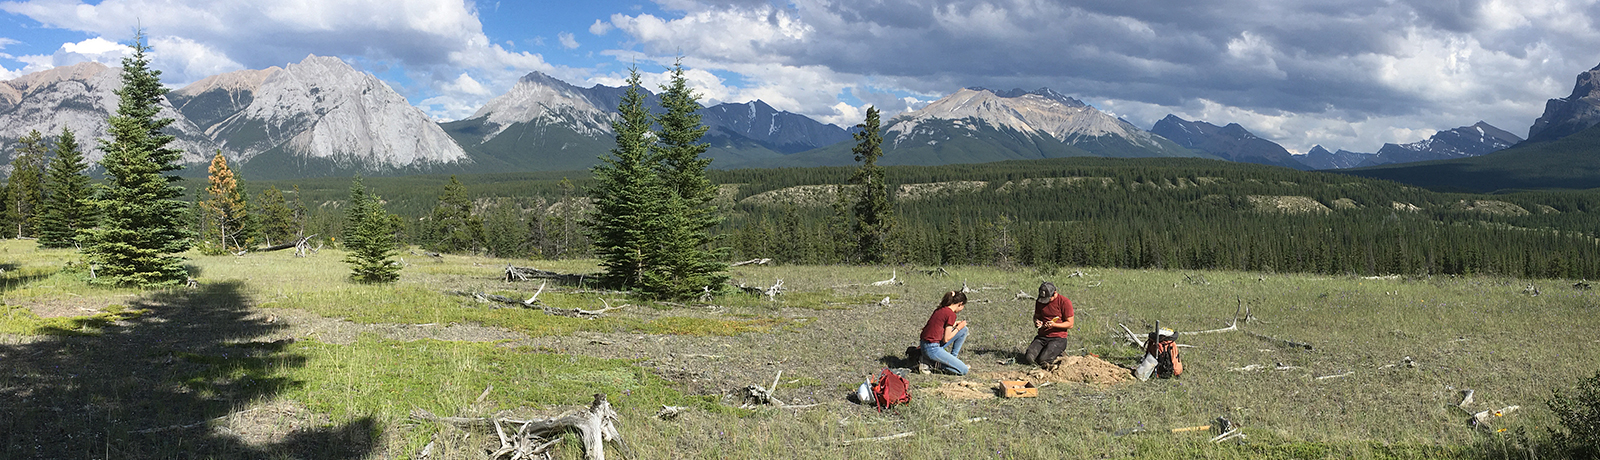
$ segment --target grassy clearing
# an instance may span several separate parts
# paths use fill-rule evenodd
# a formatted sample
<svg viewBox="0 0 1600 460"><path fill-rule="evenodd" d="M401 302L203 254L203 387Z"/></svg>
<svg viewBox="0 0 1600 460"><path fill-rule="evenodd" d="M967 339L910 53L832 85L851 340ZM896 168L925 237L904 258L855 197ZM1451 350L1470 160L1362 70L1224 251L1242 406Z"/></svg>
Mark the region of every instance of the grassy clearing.
<svg viewBox="0 0 1600 460"><path fill-rule="evenodd" d="M1140 458L1434 458L1517 456L1515 431L1538 433L1555 422L1542 402L1552 389L1571 385L1600 367L1600 297L1567 281L1483 277L1365 278L1226 272L1186 272L1083 269L1083 274L949 266L950 275L930 276L905 268L788 266L735 268L733 279L751 286L769 286L781 278L788 290L775 300L733 295L708 304L646 304L619 294L556 288L539 295L551 307L595 309L605 302L635 304L597 321L567 318L524 309L493 308L443 291L487 292L526 298L538 287L497 281L506 262L568 272L591 271L588 261L528 262L446 256L442 263L415 256L395 286L350 285L338 255L326 250L307 259L281 253L192 258L203 286L229 285L237 296L192 298L192 303L295 309L363 323L474 323L520 331L550 346L422 340L404 342L363 336L351 344L256 339L271 325L251 324L243 334L220 334L205 346L143 349L130 355L172 379L136 385L172 389L175 402L240 410L287 399L328 418L327 427L371 427L376 444L362 454L372 458L408 457L434 439L448 458L472 458L475 446L454 429L406 421L410 409L423 408L442 415L545 414L584 403L593 392L606 392L623 416L623 433L642 458L852 458L893 455L915 458L1135 457ZM1120 323L1142 333L1155 325L1193 331L1225 327L1239 305L1248 306L1257 320L1240 326L1245 331L1314 345L1311 351L1281 346L1240 332L1183 335L1187 373L1182 379L1105 387L1069 384L1046 387L1037 399L956 401L925 395L889 414L841 402L867 374L900 356L942 293L968 285L973 301L963 315L975 328L963 356L978 375L1025 368L998 363L1017 355L1032 336L1029 302L1012 300L1019 290L1030 294L1041 280L1054 281L1079 309L1071 353L1091 353L1131 366L1138 351L1119 343ZM18 337L63 331L51 347L0 344L0 359L36 356L102 343L108 357L141 328L175 328L185 322L149 305L151 299L185 292L142 293L86 287L78 274L60 272L72 253L34 250L28 242L3 242L0 251L9 261L0 333ZM810 411L731 410L719 394L756 382L765 386L779 369L785 372L777 394L792 402L824 402ZM1523 409L1496 422L1504 433L1474 431L1453 406L1464 389L1476 390L1475 411L1518 404ZM45 361L36 373L0 381L3 389L55 384L64 400L118 401L124 386L87 395L51 378ZM1212 445L1204 433L1172 434L1167 429L1205 424L1222 415L1244 426L1249 439L1241 445ZM101 314L41 317L31 312L60 303L97 306ZM649 417L662 403L700 407L671 422ZM115 426L104 445L149 442L129 432L149 426ZM184 424L220 415L210 409L163 418L155 425ZM910 439L842 445L841 441L915 431ZM913 386L928 389L963 378L915 375ZM558 458L579 459L578 447L568 441ZM0 403L20 403L16 391L4 391ZM701 371L720 380L688 384ZM495 388L481 404L474 400L490 384ZM871 286L892 275L903 284ZM604 347L592 346L593 336L617 343ZM721 355L696 361L684 354ZM1267 370L1235 371L1252 364Z"/></svg>

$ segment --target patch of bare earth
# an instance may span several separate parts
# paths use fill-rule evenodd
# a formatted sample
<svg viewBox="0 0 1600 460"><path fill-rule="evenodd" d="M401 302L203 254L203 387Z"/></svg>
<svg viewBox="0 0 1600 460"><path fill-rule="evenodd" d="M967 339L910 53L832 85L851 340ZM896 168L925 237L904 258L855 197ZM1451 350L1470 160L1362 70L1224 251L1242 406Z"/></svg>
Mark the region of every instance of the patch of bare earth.
<svg viewBox="0 0 1600 460"><path fill-rule="evenodd" d="M1043 368L1021 371L1002 372L985 376L999 380L1019 380L1032 382L1036 384L1048 382L1068 382L1101 385L1109 385L1134 381L1134 377L1131 370L1104 360L1094 356L1062 356Z"/></svg>
<svg viewBox="0 0 1600 460"><path fill-rule="evenodd" d="M976 382L963 380L956 382L946 382L935 388L916 389L917 395L928 397L936 397L955 400L975 400L996 398L996 385L988 385Z"/></svg>

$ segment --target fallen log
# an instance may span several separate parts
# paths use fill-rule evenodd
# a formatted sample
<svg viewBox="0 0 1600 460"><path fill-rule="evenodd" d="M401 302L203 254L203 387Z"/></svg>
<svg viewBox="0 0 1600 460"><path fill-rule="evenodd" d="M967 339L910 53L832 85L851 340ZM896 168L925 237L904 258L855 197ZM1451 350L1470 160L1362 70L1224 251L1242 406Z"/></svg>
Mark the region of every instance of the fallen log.
<svg viewBox="0 0 1600 460"><path fill-rule="evenodd" d="M582 285L586 279L588 275L578 274L565 274L533 268L507 265L505 272L505 281L509 282L522 281L526 281L534 279L542 279L553 280L559 284L574 285Z"/></svg>
<svg viewBox="0 0 1600 460"><path fill-rule="evenodd" d="M318 234L314 234L300 238L294 242L290 242L253 250L256 252L268 252L297 247L303 244L310 239L315 237Z"/></svg>
<svg viewBox="0 0 1600 460"><path fill-rule="evenodd" d="M735 262L728 265L731 267L735 267L747 265L765 265L771 262L771 258L755 258L757 259L745 260L747 261Z"/></svg>
<svg viewBox="0 0 1600 460"><path fill-rule="evenodd" d="M493 425L502 445L489 458L530 459L537 455L543 457L559 438L559 434L571 431L578 432L585 449L586 458L593 460L605 460L604 442L614 442L626 453L628 448L616 426L620 417L611 406L603 393L597 393L588 409L555 418L527 420L523 421L498 418L439 417L425 410L415 409L411 415L411 419L449 424L464 428L480 428ZM520 425L514 435L506 436L503 424Z"/></svg>
<svg viewBox="0 0 1600 460"><path fill-rule="evenodd" d="M548 315L572 317L590 319L602 316L607 312L628 307L629 303L613 307L604 299L600 299L605 308L597 310L587 310L579 308L562 309L545 306L539 307L538 295L544 290L543 284L539 291L535 293L533 297L525 300L520 300L500 295L477 292L455 291L444 291L448 294L472 298L480 302L492 302L526 308L538 308Z"/></svg>

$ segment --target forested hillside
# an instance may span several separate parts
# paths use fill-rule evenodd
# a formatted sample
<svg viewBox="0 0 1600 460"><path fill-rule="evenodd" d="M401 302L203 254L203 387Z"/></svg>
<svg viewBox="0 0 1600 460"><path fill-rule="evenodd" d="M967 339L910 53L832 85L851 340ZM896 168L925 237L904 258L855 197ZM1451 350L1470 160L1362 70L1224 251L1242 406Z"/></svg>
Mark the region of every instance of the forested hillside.
<svg viewBox="0 0 1600 460"><path fill-rule="evenodd" d="M1387 181L1209 160L1070 158L969 165L888 168L898 219L889 260L915 265L986 264L1050 268L1079 266L1185 269L1222 269L1364 275L1488 273L1532 277L1593 278L1600 274L1600 252L1593 232L1600 228L1600 193L1584 191L1529 192L1499 195L1439 193ZM712 171L711 178L722 186L721 206L727 217L717 232L736 260L766 256L780 263L838 263L854 261L834 202L852 167ZM537 257L586 257L589 249L574 225L582 215L585 172L462 176L485 222L486 239L503 238L499 246L485 242L481 251L499 255ZM409 240L425 244L416 237L448 177L423 176L403 178L368 178L367 183L408 226ZM312 209L312 232L334 235L339 219L314 217L337 209L348 180L298 181L304 202ZM289 188L290 184L260 182L251 188Z"/></svg>

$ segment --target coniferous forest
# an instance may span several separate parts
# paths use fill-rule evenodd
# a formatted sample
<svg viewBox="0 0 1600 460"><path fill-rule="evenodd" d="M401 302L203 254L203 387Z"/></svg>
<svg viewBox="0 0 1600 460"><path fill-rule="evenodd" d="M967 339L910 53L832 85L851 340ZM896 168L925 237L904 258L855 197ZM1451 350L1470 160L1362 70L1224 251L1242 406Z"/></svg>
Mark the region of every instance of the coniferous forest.
<svg viewBox="0 0 1600 460"><path fill-rule="evenodd" d="M880 258L883 262L924 266L971 264L1038 268L1087 267L1206 269L1369 275L1495 274L1520 277L1595 278L1600 274L1600 193L1592 191L1531 191L1490 195L1439 193L1387 181L1211 160L1070 158L967 165L886 168L895 208L895 227ZM861 263L841 194L854 200L848 181L855 167L709 171L722 193L715 203L726 218L713 230L718 245L729 249L729 261L764 258L787 264ZM580 224L589 210L584 190L591 185L586 172L462 176L484 237L467 249L452 241L450 250L507 257L566 258L594 256ZM428 239L429 216L449 182L447 175L365 179L390 212L400 215L400 240L436 250L446 245ZM308 207L306 233L337 235L347 178L247 183L253 196L269 188L301 191L285 194Z"/></svg>

